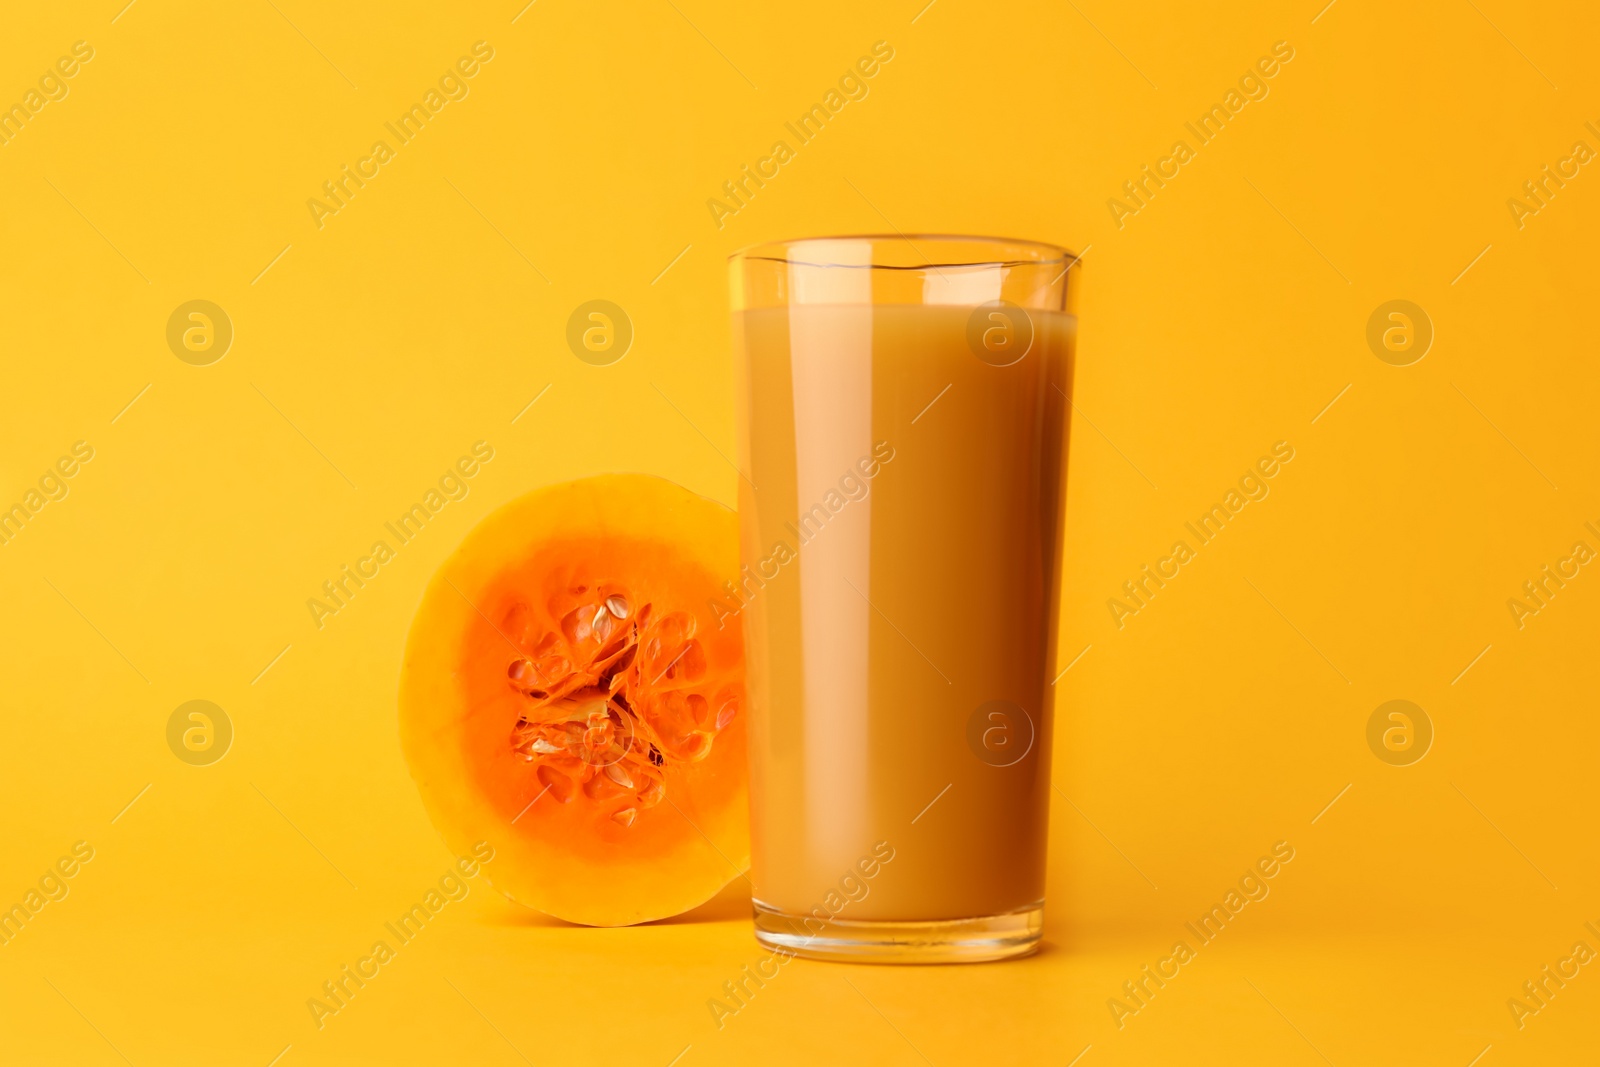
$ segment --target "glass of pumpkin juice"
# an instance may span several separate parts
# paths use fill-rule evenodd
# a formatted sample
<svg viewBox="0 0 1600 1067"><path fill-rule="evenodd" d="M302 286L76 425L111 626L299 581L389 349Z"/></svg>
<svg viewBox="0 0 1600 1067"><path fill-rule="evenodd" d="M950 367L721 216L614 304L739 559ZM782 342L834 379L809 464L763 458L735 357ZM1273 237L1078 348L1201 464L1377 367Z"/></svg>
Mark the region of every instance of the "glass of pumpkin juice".
<svg viewBox="0 0 1600 1067"><path fill-rule="evenodd" d="M892 962L978 961L1024 955L1037 947L1042 930L1055 642L1065 460L1075 335L1076 256L1058 247L1025 241L951 236L862 236L781 242L748 249L730 259L739 381L741 573L728 585L719 620L744 625L750 704L752 879L757 939L776 950L818 958Z"/></svg>

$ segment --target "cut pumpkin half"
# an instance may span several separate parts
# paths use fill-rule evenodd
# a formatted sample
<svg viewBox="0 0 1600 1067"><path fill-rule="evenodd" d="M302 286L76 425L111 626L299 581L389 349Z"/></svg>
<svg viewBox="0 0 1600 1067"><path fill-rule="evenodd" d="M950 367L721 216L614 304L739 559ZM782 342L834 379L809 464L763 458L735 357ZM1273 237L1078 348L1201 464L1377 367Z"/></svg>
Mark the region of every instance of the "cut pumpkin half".
<svg viewBox="0 0 1600 1067"><path fill-rule="evenodd" d="M485 840L497 850L485 877L513 900L569 921L600 926L624 925L678 914L706 901L748 866L742 639L737 621L718 620L714 605L739 567L735 513L660 478L608 474L537 490L492 513L475 528L433 577L410 629L400 683L399 703L402 746L430 816L452 849L460 853Z"/></svg>

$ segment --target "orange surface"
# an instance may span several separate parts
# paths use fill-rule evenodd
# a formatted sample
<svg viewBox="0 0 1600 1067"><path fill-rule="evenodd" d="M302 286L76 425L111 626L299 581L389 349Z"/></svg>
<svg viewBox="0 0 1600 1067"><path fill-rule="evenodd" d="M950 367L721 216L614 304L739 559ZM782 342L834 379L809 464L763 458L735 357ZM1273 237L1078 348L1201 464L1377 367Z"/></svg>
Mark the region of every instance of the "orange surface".
<svg viewBox="0 0 1600 1067"><path fill-rule="evenodd" d="M1593 962L1558 987L1542 975L1600 939L1594 776L1600 579L1574 546L1600 550L1592 317L1600 204L1596 15L1578 4L1249 3L1222 8L1104 3L532 3L390 6L117 0L14 7L0 36L0 104L38 104L0 151L0 507L23 506L0 545L1 905L39 906L0 949L0 1061L25 1064L673 1063L1114 1064L1196 1063L1546 1065L1591 1060L1600 995ZM725 254L762 239L887 230L1015 234L1085 251L1062 623L1057 721L1045 953L1014 965L894 971L792 961L719 1027L708 1003L762 962L737 888L683 920L611 931L566 927L521 911L458 870L428 820L400 753L394 693L406 630L429 576L479 518L530 488L612 469L657 473L725 503L737 498ZM1295 856L1119 1030L1109 1005L1282 840ZM428 523L330 616L306 606L432 491ZM1124 590L1183 540L1192 556L1139 606ZM308 1008L347 967L373 974L330 1016ZM452 495L439 481L481 439L497 457ZM1432 741L1410 766L1422 720L1369 719L1393 699L1422 709ZM433 891L442 905L407 942L386 930ZM1240 507L1208 541L1187 529L1236 490ZM1240 484L1281 441L1294 452L1260 488ZM1231 100L1237 111L1203 140L1188 128ZM802 139L788 129L816 105L829 116ZM1507 1005L1546 981L1536 1015ZM936 840L938 806L913 829Z"/></svg>

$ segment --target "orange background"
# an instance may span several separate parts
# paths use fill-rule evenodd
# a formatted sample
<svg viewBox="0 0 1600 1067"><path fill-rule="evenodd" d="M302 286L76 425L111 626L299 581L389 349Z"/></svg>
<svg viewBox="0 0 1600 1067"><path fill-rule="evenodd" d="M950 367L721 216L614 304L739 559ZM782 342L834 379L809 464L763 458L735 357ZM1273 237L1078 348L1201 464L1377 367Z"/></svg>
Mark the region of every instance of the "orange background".
<svg viewBox="0 0 1600 1067"><path fill-rule="evenodd" d="M0 905L19 901L80 840L95 853L0 953L0 1058L17 1063L641 1063L863 1063L1575 1063L1600 1014L1600 980L1587 965L1519 1030L1506 1002L1600 926L1591 777L1600 581L1587 565L1520 628L1506 601L1600 526L1600 472L1588 427L1600 384L1589 354L1598 179L1585 164L1533 215L1506 204L1581 141L1600 150L1594 15L1577 5L1256 3L1226 11L1100 3L742 5L708 1L377 6L115 0L9 11L0 50L0 104L18 101L81 39L95 52L0 150L0 507L19 502L78 440L95 453L0 551L4 728ZM730 503L736 496L725 254L757 240L891 230L996 233L1058 242L1085 252L1060 662L1088 649L1059 683L1047 950L1029 961L970 968L879 969L796 962L719 1030L705 1004L758 955L739 885L682 920L616 931L564 927L473 886L320 1030L305 1005L453 863L425 816L398 749L393 696L404 634L428 576L478 518L531 487L606 470L646 470ZM304 606L479 439L496 459L321 630ZM1106 604L1280 440L1296 450L1270 487L1120 630ZM1106 1005L1279 840L1296 849L1270 888L1120 1029ZM895 50L869 87L720 229L705 205L881 39ZM495 50L454 100L319 229L306 205L480 39ZM591 298L624 307L636 333L625 359L596 368L567 349L567 316ZM221 706L236 734L221 762L187 766L167 746L168 717L195 698ZM1393 767L1367 747L1367 720L1393 698L1423 708L1435 737L1420 762ZM221 306L235 333L223 359L194 367L167 347L168 317L195 298ZM1394 367L1368 348L1368 318L1396 298L1419 305L1435 334L1421 361ZM1281 40L1295 53L1209 145L1185 130ZM1121 226L1106 203L1181 138L1195 157Z"/></svg>

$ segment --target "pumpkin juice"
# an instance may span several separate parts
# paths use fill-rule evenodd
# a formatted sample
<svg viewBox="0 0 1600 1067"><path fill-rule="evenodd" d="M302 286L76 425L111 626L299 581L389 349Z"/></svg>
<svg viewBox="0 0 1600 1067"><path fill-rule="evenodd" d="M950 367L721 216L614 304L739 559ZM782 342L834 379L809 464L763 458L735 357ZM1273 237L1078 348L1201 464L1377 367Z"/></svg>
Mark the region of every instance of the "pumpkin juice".
<svg viewBox="0 0 1600 1067"><path fill-rule="evenodd" d="M735 315L745 447L741 504L742 585L736 590L747 658L753 890L758 912L805 921L799 948L819 934L818 924L940 922L1037 910L1043 897L1056 563L1059 554L1063 448L1076 318L1064 311L1011 308L962 298L959 271L948 269L926 287L941 303L828 302L832 281L796 277L783 306L743 307ZM845 290L862 291L860 271L842 281Z"/></svg>

